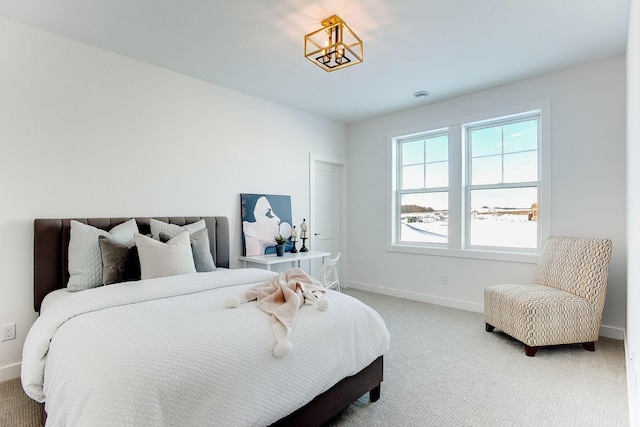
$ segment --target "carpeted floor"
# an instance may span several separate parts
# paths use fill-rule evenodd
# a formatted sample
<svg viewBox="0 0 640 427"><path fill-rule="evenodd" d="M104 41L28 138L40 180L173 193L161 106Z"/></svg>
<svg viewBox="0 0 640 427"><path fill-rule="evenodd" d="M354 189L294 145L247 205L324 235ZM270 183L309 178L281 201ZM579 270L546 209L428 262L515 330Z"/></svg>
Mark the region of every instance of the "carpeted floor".
<svg viewBox="0 0 640 427"><path fill-rule="evenodd" d="M22 390L19 377L12 380L0 383L0 427L33 427L41 425L40 421L41 417L41 405L27 397Z"/></svg>
<svg viewBox="0 0 640 427"><path fill-rule="evenodd" d="M628 417L623 342L604 338L596 344L596 352L586 352L580 345L541 348L534 358L525 357L523 345L499 332L485 333L482 314L469 312L348 289L344 291L368 304L382 315L391 333L391 349L385 357L385 369L381 399L375 403L369 403L367 394L330 422L329 426L417 426L522 426L595 426L620 427L628 425ZM18 379L0 383L0 426L40 426L40 405L32 401L22 392Z"/></svg>
<svg viewBox="0 0 640 427"><path fill-rule="evenodd" d="M385 356L384 378L380 401L371 404L365 395L332 422L330 426L516 426L590 426L607 427L628 426L626 379L623 342L604 338L597 342L595 352L585 351L580 345L541 348L533 358L526 357L522 344L499 332L487 333L484 329L483 314L475 313L348 289L344 292L354 296L376 309L383 317L391 334L391 349Z"/></svg>

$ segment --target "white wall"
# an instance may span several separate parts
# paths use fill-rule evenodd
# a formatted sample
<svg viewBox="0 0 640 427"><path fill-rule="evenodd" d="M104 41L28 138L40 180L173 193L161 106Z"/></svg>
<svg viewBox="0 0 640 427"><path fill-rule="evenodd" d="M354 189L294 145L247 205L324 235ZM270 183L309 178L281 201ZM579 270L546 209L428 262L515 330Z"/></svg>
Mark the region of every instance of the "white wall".
<svg viewBox="0 0 640 427"><path fill-rule="evenodd" d="M483 289L490 284L527 282L533 279L535 265L519 263L386 252L386 195L388 134L428 123L444 123L450 120L548 99L551 103L552 163L552 216L551 233L557 235L612 237L614 247L601 334L621 339L625 325L626 259L625 92L625 57L619 56L613 58L483 91L356 124L349 126L349 230L350 284L354 287L461 308L483 311ZM440 285L441 274L449 274L449 284Z"/></svg>
<svg viewBox="0 0 640 427"><path fill-rule="evenodd" d="M629 395L630 421L630 426L640 426L640 363L638 359L640 355L640 311L637 306L640 299L640 265L637 261L640 257L640 221L637 216L640 211L640 167L640 104L640 0L632 0L631 5L630 20L627 51L627 144L628 196L628 239L629 243L628 256L630 261L628 268L627 312L626 335L627 365Z"/></svg>
<svg viewBox="0 0 640 427"><path fill-rule="evenodd" d="M0 205L0 313L0 325L17 322L17 340L0 342L0 381L19 375L22 347L27 331L36 317L32 307L33 219L37 217L88 217L174 215L227 215L231 221L232 264L240 253L239 192L250 192L291 195L294 223L308 217L309 153L340 158L346 158L346 126L341 124L87 46L0 18Z"/></svg>

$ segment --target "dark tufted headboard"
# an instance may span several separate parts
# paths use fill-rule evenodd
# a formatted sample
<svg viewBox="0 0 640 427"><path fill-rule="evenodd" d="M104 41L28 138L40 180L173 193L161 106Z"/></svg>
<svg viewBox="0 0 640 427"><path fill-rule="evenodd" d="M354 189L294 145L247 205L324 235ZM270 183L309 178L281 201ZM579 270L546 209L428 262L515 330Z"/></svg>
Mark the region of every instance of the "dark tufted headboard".
<svg viewBox="0 0 640 427"><path fill-rule="evenodd" d="M34 310L39 313L42 301L49 292L66 287L69 278L68 265L68 248L70 236L70 219L35 219L34 224ZM180 226L198 221L204 218L208 231L211 250L216 267L229 268L229 225L227 217L152 217L155 219ZM107 231L131 218L94 218L72 219ZM145 234L150 234L150 217L135 217L140 233Z"/></svg>

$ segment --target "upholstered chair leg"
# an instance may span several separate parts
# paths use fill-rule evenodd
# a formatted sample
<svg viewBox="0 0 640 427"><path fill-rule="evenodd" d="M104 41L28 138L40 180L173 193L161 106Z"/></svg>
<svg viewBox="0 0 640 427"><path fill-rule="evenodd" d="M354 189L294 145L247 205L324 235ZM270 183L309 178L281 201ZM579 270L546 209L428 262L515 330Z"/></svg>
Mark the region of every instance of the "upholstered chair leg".
<svg viewBox="0 0 640 427"><path fill-rule="evenodd" d="M534 357L537 351L538 351L538 347L532 347L525 344L525 350L526 356L530 357Z"/></svg>
<svg viewBox="0 0 640 427"><path fill-rule="evenodd" d="M595 351L595 342L584 342L586 343L582 343L583 348L588 351Z"/></svg>
<svg viewBox="0 0 640 427"><path fill-rule="evenodd" d="M486 332L491 332L493 331L495 327L487 323L485 323L485 328Z"/></svg>

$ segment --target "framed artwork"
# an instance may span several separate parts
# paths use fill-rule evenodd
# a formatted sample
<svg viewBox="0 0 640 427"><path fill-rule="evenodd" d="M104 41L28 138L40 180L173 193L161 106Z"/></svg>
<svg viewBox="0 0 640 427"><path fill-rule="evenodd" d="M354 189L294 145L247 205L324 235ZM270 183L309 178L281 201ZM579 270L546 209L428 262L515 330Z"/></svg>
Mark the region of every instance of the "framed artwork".
<svg viewBox="0 0 640 427"><path fill-rule="evenodd" d="M243 256L253 256L267 254L275 254L275 236L280 235L289 239L292 233L291 196L281 195L250 194L240 193L243 248ZM293 246L289 240L284 250L289 252Z"/></svg>

